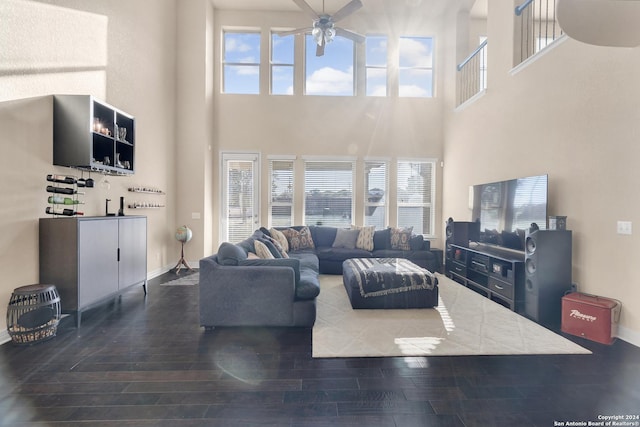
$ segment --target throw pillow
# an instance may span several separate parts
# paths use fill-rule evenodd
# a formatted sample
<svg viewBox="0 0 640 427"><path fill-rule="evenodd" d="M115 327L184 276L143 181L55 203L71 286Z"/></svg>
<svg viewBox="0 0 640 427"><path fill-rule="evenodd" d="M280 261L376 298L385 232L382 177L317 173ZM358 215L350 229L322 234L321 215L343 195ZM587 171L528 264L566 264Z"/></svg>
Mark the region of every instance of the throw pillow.
<svg viewBox="0 0 640 427"><path fill-rule="evenodd" d="M247 255L247 260L251 260L260 259L260 257L256 254L253 252L249 252ZM240 265L245 261L242 261L238 264Z"/></svg>
<svg viewBox="0 0 640 427"><path fill-rule="evenodd" d="M391 231L389 227L384 229L375 231L373 239L374 243L374 250L384 250L391 249L390 237Z"/></svg>
<svg viewBox="0 0 640 427"><path fill-rule="evenodd" d="M265 259L274 259L273 255L266 245L260 241L256 240L255 242L254 240L254 245L256 253L260 258Z"/></svg>
<svg viewBox="0 0 640 427"><path fill-rule="evenodd" d="M247 253L240 247L234 244L227 242L223 242L220 246L217 254L219 263L223 265L232 266L238 265L242 261L247 259Z"/></svg>
<svg viewBox="0 0 640 427"><path fill-rule="evenodd" d="M289 257L286 251L285 252L281 245L277 240L272 237L268 236L265 235L265 239L274 247L277 253L273 253L275 251L271 250L274 255L275 258L289 258ZM265 242L269 248L270 249L272 249L269 245Z"/></svg>
<svg viewBox="0 0 640 427"><path fill-rule="evenodd" d="M305 226L298 231L292 228L287 229L282 231L287 238L290 250L294 251L304 249L311 249L315 248L314 244L309 227Z"/></svg>
<svg viewBox="0 0 640 427"><path fill-rule="evenodd" d="M392 249L409 251L411 249L409 244L411 237L413 227L406 228L402 229L393 227L391 229L391 247Z"/></svg>
<svg viewBox="0 0 640 427"><path fill-rule="evenodd" d="M263 237L257 240L259 241L265 245L269 250L273 256L273 258L282 258L282 256L278 249L276 247L271 241L269 237L265 235L263 235Z"/></svg>
<svg viewBox="0 0 640 427"><path fill-rule="evenodd" d="M279 242L285 252L288 252L289 250L288 242L286 237L281 231L274 228L269 229L271 236Z"/></svg>
<svg viewBox="0 0 640 427"><path fill-rule="evenodd" d="M350 229L355 229L359 230L358 237L356 243L356 248L357 248L369 251L373 251L374 247L374 240L375 226L360 226L352 225Z"/></svg>
<svg viewBox="0 0 640 427"><path fill-rule="evenodd" d="M338 248L355 249L358 236L360 232L359 230L338 229L336 235L335 239L332 245L333 248Z"/></svg>

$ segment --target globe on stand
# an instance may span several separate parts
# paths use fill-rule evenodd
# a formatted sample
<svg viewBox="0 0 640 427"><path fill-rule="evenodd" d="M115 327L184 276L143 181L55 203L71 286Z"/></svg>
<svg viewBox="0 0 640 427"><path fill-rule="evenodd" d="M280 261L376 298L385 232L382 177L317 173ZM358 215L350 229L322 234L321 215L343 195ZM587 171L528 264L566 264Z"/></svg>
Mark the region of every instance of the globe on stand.
<svg viewBox="0 0 640 427"><path fill-rule="evenodd" d="M181 241L181 256L178 262L174 268L177 275L180 271L183 267L191 271L192 269L185 260L184 255L184 244L191 240L192 236L192 231L185 225L184 225L177 228L175 235L176 240Z"/></svg>

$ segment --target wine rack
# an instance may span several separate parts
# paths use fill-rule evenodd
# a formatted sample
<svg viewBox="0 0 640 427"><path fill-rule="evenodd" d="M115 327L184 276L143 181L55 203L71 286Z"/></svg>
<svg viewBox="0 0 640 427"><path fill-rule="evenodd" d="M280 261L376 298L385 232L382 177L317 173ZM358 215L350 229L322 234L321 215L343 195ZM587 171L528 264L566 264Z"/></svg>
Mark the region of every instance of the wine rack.
<svg viewBox="0 0 640 427"><path fill-rule="evenodd" d="M48 205L44 212L55 217L62 216L74 216L83 215L83 212L78 211L78 206L84 203L78 197L84 193L78 191L78 188L82 188L86 187L86 180L68 175L60 175L50 174L46 176L47 183L46 190L48 194L47 201Z"/></svg>
<svg viewBox="0 0 640 427"><path fill-rule="evenodd" d="M128 204L128 209L155 209L164 208L165 204L159 202L153 201L133 201ZM149 186L133 186L128 188L129 192L137 193L141 193L155 195L165 195L165 192L155 187Z"/></svg>
<svg viewBox="0 0 640 427"><path fill-rule="evenodd" d="M135 148L135 121L134 117L112 106L89 95L54 95L53 164L112 175L130 175L134 173Z"/></svg>

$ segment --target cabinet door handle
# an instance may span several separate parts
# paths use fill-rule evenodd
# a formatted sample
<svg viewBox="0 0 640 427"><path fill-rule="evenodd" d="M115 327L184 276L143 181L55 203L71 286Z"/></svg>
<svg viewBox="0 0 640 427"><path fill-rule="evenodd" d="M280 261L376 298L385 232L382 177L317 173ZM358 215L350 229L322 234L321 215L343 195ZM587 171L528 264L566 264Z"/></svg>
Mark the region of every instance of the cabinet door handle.
<svg viewBox="0 0 640 427"><path fill-rule="evenodd" d="M500 286L501 285L494 284L495 287L499 290L504 290L504 287Z"/></svg>
<svg viewBox="0 0 640 427"><path fill-rule="evenodd" d="M117 251L117 260L119 263L120 259L120 248L118 248Z"/></svg>

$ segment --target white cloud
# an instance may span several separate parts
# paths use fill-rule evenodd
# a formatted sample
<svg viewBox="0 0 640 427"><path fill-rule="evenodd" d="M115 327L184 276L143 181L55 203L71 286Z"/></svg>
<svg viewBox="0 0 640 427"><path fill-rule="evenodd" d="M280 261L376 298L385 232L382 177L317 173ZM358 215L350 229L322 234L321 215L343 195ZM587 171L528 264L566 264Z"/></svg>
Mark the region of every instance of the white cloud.
<svg viewBox="0 0 640 427"><path fill-rule="evenodd" d="M383 97L387 96L387 89L385 85L376 85L369 91L368 95L371 96Z"/></svg>
<svg viewBox="0 0 640 427"><path fill-rule="evenodd" d="M428 97L429 95L425 89L420 87L416 85L401 85L399 88L399 97Z"/></svg>
<svg viewBox="0 0 640 427"><path fill-rule="evenodd" d="M259 68L256 66L242 66L240 67L236 67L236 74L239 75L244 76L248 76L259 75Z"/></svg>
<svg viewBox="0 0 640 427"><path fill-rule="evenodd" d="M353 74L352 70L348 71L343 71L329 67L324 67L315 71L307 78L306 87L306 94L324 94L328 95L353 94Z"/></svg>
<svg viewBox="0 0 640 427"><path fill-rule="evenodd" d="M247 52L252 50L252 46L246 43L241 42L238 38L227 38L225 41L225 48L226 52Z"/></svg>
<svg viewBox="0 0 640 427"><path fill-rule="evenodd" d="M432 53L430 48L424 43L419 40L408 38L401 38L399 47L400 63L415 67L428 67L432 66Z"/></svg>

